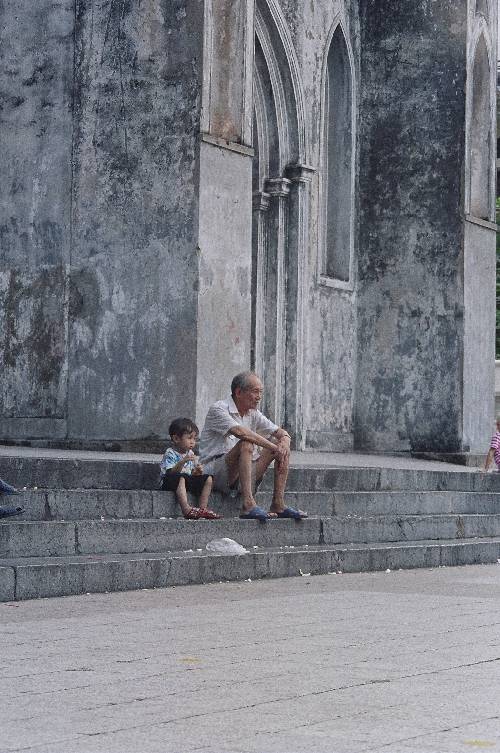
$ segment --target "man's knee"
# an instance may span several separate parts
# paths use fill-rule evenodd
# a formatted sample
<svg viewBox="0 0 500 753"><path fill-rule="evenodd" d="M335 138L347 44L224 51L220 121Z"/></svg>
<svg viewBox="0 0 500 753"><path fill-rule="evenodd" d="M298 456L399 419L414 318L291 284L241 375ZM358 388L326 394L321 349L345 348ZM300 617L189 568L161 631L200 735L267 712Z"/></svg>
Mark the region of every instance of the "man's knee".
<svg viewBox="0 0 500 753"><path fill-rule="evenodd" d="M252 457L253 455L254 447L253 443L246 441L241 441L240 444L240 456L248 456Z"/></svg>

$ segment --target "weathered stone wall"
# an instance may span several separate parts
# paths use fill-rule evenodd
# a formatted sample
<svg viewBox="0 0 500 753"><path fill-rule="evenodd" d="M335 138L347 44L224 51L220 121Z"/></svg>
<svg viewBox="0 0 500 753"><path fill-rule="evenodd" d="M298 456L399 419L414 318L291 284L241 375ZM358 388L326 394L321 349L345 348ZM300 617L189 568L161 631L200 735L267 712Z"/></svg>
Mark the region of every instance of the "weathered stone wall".
<svg viewBox="0 0 500 753"><path fill-rule="evenodd" d="M203 424L210 403L229 395L232 376L249 367L251 334L251 219L251 172L252 158L247 154L202 141L200 160L200 209L198 335L197 358L198 367L196 416L199 426Z"/></svg>
<svg viewBox="0 0 500 753"><path fill-rule="evenodd" d="M0 358L0 439L130 440L166 436L171 417L187 413L201 422L210 402L225 395L234 372L250 367L252 348L264 374L269 408L286 423L301 448L454 451L479 448L486 435L489 411L492 289L485 281L493 268L491 219L470 218L467 133L472 30L479 29L475 0L318 0L255 0L168 0L38 1L21 10L14 0L0 2L0 162L3 177L0 210ZM345 126L339 149L327 142L338 132L327 123L336 117ZM335 91L344 86L341 109L335 108ZM256 69L253 60L254 30L259 37ZM253 147L254 235L252 248L252 159ZM326 65L333 38L338 50ZM254 112L261 144L251 129Z"/></svg>
<svg viewBox="0 0 500 753"><path fill-rule="evenodd" d="M469 452L484 453L490 434L493 430L495 389L494 380L495 346L495 312L496 270L495 233L491 228L483 227L470 221L465 224L464 282L464 340L463 399L464 403L463 426L463 450Z"/></svg>
<svg viewBox="0 0 500 753"><path fill-rule="evenodd" d="M70 256L72 89L74 3L69 0L55 4L45 0L22 7L13 0L7 0L0 5L0 171L2 178L0 209L0 348L1 378L0 395L1 435L22 436L29 434L64 436L66 428L67 326L67 272Z"/></svg>
<svg viewBox="0 0 500 753"><path fill-rule="evenodd" d="M14 1L1 4L3 113L1 158L5 201L1 203L2 253L1 301L3 362L1 436L6 437L132 438L157 434L165 437L171 416L192 412L195 405L198 271L197 234L199 122L201 101L203 3L159 0L96 3L82 0L75 3L36 3L21 12Z"/></svg>
<svg viewBox="0 0 500 753"><path fill-rule="evenodd" d="M386 450L423 450L452 451L462 449L462 375L464 351L463 239L463 166L464 162L467 5L463 0L447 0L437 3L426 0L395 0L382 3L364 0L360 2L362 35L360 195L359 312L356 418L356 443L363 448Z"/></svg>
<svg viewBox="0 0 500 753"><path fill-rule="evenodd" d="M152 433L165 437L171 417L192 412L196 387L196 307L198 264L196 249L197 229L197 163L202 57L199 29L203 16L203 3L157 0L145 2L114 2L99 4L84 0L77 4L76 35L72 256L71 265L69 387L69 434L73 437L142 437Z"/></svg>
<svg viewBox="0 0 500 753"><path fill-rule="evenodd" d="M326 168L322 131L325 113L324 87L326 63L333 31L340 22L352 55L351 76L354 105L354 129L357 121L360 44L359 22L356 2L337 2L306 4L297 2L293 10L290 2L281 3L293 33L303 84L308 140L306 160L315 168L310 194L310 219L307 263L305 269L307 276L307 304L304 386L305 437L307 446L338 450L351 449L353 441L353 426L352 422L356 364L356 266L357 240L355 223L352 236L353 275L347 287L337 286L335 281L325 279L323 275L323 260L326 253L325 243L322 182ZM351 188L354 200L356 189L357 154L354 154L354 182ZM356 211L355 199L352 207Z"/></svg>

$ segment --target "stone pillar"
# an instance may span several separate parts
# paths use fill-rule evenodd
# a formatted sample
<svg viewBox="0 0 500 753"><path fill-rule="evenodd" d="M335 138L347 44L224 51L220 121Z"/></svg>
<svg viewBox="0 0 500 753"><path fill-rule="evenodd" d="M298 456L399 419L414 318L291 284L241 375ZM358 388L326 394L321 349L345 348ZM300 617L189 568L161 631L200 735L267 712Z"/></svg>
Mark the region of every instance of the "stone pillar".
<svg viewBox="0 0 500 753"><path fill-rule="evenodd" d="M231 378L237 373L250 367L252 303L251 297L252 253L252 167L253 150L251 146L253 51L254 37L252 0L205 0L203 86L201 117L201 140L199 154L199 207L198 224L199 284L197 322L196 381L197 385L196 414L198 422L202 423L210 403L229 394Z"/></svg>
<svg viewBox="0 0 500 753"><path fill-rule="evenodd" d="M360 226L358 282L358 349L355 409L355 444L366 450L451 453L471 450L468 433L486 443L487 403L492 403L494 283L493 245L485 237L492 229L464 225L464 151L466 127L466 91L470 4L464 0L428 4L427 0L400 0L388 4L360 2L361 40L360 157ZM476 393L489 393L486 401L474 398L470 376L477 376ZM467 416L475 412L475 427ZM481 257L481 262L473 267L472 260ZM472 329L476 347L472 348Z"/></svg>
<svg viewBox="0 0 500 753"><path fill-rule="evenodd" d="M315 169L305 165L290 165L285 172L290 182L287 265L287 277L286 390L285 406L286 426L291 435L295 449L304 450L306 441L305 429L304 400L305 360L304 360L306 305L306 288L309 277L308 265L309 251L309 219L310 185Z"/></svg>
<svg viewBox="0 0 500 753"><path fill-rule="evenodd" d="M290 191L290 180L283 177L265 180L265 191L270 195L270 205L268 217L268 249L266 273L267 282L266 299L264 351L264 372L263 376L265 385L264 406L267 413L280 426L284 419L284 410L286 367L285 359L286 355L286 266L285 254L287 246L288 220L288 199Z"/></svg>
<svg viewBox="0 0 500 753"><path fill-rule="evenodd" d="M68 269L71 251L72 97L74 2L70 0L55 3L43 0L20 7L15 0L0 3L0 88L2 92L0 165L2 180L0 208L0 439L21 440L28 437L61 439L66 436L67 425Z"/></svg>
<svg viewBox="0 0 500 753"><path fill-rule="evenodd" d="M4 136L1 157L6 198L0 209L2 256L6 263L0 274L0 354L4 370L0 398L0 439L58 439L85 443L166 438L172 417L189 414L202 423L208 403L227 394L233 374L250 366L251 300L251 134L254 7L252 0L150 0L140 2L38 1L21 13L17 1L0 3L1 39L8 66L0 74L5 100L2 112Z"/></svg>
<svg viewBox="0 0 500 753"><path fill-rule="evenodd" d="M254 248L253 271L252 288L254 292L252 303L253 307L252 320L252 336L253 352L251 367L259 374L264 374L264 357L265 317L266 285L266 276L265 272L267 264L268 246L267 214L270 206L270 195L264 191L254 193L253 200L253 224Z"/></svg>

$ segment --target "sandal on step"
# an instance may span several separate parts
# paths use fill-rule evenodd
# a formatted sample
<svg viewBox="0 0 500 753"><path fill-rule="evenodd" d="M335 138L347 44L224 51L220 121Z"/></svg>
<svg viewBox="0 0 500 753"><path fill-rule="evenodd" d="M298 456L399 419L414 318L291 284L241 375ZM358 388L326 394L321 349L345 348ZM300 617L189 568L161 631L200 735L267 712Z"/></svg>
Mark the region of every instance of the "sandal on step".
<svg viewBox="0 0 500 753"><path fill-rule="evenodd" d="M277 513L277 518L288 518L296 520L301 520L308 517L307 512L290 507L286 507Z"/></svg>
<svg viewBox="0 0 500 753"><path fill-rule="evenodd" d="M201 518L202 516L202 511L201 509L196 507L192 507L189 511L183 514L184 518L190 520L197 520Z"/></svg>
<svg viewBox="0 0 500 753"><path fill-rule="evenodd" d="M214 511L210 509L206 508L199 508L199 516L197 517L209 520L215 520L220 519L223 517Z"/></svg>

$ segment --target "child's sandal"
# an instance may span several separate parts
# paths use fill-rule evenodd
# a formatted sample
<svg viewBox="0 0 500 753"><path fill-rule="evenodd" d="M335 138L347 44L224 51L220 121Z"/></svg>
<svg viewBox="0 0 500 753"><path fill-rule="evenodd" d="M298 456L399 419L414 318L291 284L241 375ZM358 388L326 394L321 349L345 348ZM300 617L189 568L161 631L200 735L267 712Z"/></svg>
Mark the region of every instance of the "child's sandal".
<svg viewBox="0 0 500 753"><path fill-rule="evenodd" d="M199 508L199 518L202 518L210 520L215 520L220 519L223 517L214 511L210 509L206 508Z"/></svg>
<svg viewBox="0 0 500 753"><path fill-rule="evenodd" d="M196 520L200 519L202 511L201 509L196 507L192 507L188 512L184 513L184 518L187 519L192 520Z"/></svg>

